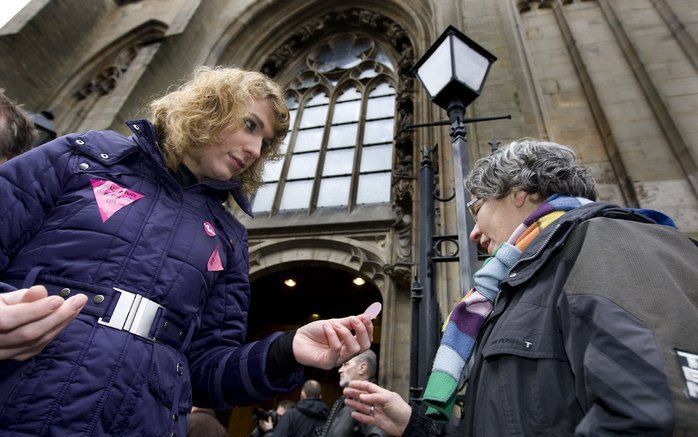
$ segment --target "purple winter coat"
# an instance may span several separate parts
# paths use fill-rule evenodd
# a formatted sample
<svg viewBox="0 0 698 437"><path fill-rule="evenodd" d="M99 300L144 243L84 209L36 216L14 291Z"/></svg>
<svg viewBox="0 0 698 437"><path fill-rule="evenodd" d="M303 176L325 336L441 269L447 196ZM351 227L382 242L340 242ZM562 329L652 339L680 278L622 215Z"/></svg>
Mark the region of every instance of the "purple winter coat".
<svg viewBox="0 0 698 437"><path fill-rule="evenodd" d="M301 371L271 382L264 372L269 345L279 334L245 345L249 293L247 231L223 208L221 201L230 191L242 209L249 213L249 206L237 182L206 181L183 189L167 170L157 146L154 128L148 121L127 122L134 135L128 138L111 131L94 131L64 136L0 165L0 281L17 288L35 284L45 285L51 294L84 293L90 297L85 309L42 353L24 362L0 361L0 435L163 436L185 436L186 416L193 402L202 407L225 408L258 401L292 389L303 381ZM146 338L98 323L99 317L108 322L122 293L114 288L136 293L161 305Z"/></svg>

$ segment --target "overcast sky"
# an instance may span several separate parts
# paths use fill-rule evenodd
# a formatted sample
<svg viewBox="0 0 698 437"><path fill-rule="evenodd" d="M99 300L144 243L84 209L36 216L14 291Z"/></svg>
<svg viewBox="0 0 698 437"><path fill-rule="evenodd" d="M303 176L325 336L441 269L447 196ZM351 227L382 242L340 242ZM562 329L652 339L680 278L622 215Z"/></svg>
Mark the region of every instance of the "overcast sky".
<svg viewBox="0 0 698 437"><path fill-rule="evenodd" d="M0 0L1 5L0 10L0 28L3 26L15 15L27 4L28 4L30 0Z"/></svg>

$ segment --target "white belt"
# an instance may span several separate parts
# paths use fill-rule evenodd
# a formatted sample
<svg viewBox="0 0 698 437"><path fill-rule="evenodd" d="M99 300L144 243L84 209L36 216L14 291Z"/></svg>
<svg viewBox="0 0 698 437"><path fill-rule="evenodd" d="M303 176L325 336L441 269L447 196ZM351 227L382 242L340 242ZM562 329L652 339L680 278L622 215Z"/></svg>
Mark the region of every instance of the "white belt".
<svg viewBox="0 0 698 437"><path fill-rule="evenodd" d="M141 295L123 290L115 287L114 290L120 293L114 310L108 322L102 321L104 319L100 317L97 322L115 329L127 331L131 333L152 341L156 339L149 337L155 317L160 309L164 307Z"/></svg>

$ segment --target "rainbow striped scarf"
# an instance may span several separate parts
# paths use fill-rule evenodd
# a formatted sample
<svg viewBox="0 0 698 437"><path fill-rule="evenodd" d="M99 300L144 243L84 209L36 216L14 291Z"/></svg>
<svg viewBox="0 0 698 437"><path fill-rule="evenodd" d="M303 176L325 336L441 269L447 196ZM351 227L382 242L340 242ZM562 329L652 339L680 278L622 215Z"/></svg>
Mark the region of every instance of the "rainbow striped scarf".
<svg viewBox="0 0 698 437"><path fill-rule="evenodd" d="M425 391L424 400L428 407L427 415L443 420L449 420L460 382L464 374L464 370L472 354L479 329L492 310L499 291L499 283L508 275L509 269L500 267L496 272L496 293L478 291L478 272L474 277L474 286L455 307L444 326L443 335ZM517 248L508 250L506 256L515 257L500 266L513 265L524 250L543 230L566 212L592 202L584 198L553 195L542 204L517 227L507 243ZM499 257L498 253L507 244L502 244L484 264L481 270L490 262ZM492 277L491 268L488 277Z"/></svg>

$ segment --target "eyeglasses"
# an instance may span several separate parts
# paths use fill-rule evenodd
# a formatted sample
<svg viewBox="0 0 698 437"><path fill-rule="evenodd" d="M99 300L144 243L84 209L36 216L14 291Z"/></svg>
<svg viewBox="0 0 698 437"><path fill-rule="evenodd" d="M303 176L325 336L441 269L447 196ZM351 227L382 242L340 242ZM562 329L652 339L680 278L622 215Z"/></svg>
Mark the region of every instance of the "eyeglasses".
<svg viewBox="0 0 698 437"><path fill-rule="evenodd" d="M467 203L466 206L472 216L474 221L477 222L477 215L482 205L482 201L486 200L483 198L475 198Z"/></svg>

